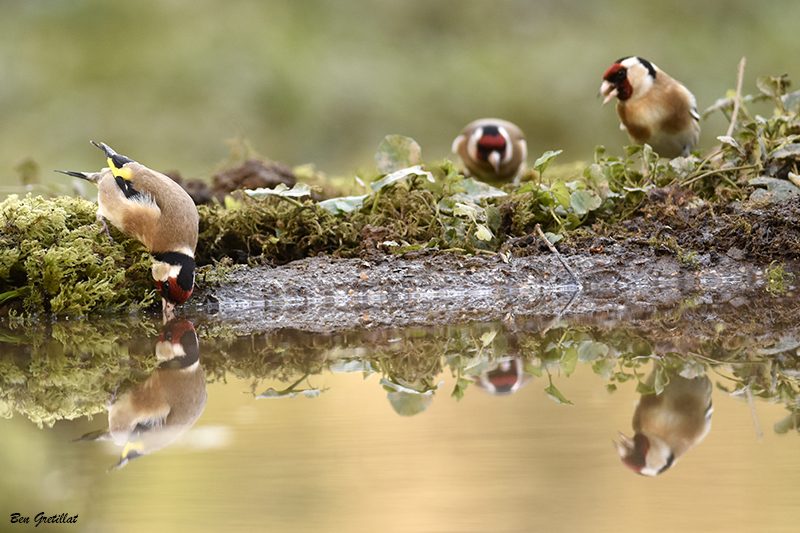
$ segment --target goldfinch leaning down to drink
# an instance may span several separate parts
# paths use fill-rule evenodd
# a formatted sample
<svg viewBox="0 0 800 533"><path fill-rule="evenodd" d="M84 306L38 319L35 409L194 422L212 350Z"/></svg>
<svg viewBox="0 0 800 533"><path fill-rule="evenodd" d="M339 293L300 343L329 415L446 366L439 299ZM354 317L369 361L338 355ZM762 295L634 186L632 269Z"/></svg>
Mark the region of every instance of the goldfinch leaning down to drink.
<svg viewBox="0 0 800 533"><path fill-rule="evenodd" d="M106 219L124 233L142 242L153 256L152 275L162 299L164 313L172 314L175 304L182 304L188 300L193 291L195 266L194 256L198 238L199 217L195 204L187 193L170 178L117 153L106 144L91 142L105 152L109 167L94 173L64 171L60 172L92 182L98 187L98 206L97 215L107 230Z"/></svg>

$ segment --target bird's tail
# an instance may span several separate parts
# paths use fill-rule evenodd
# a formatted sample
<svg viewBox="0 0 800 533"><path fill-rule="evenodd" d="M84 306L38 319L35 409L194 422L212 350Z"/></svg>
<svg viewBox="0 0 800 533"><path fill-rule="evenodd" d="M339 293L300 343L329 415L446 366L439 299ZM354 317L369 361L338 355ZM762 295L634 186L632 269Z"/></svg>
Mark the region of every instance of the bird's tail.
<svg viewBox="0 0 800 533"><path fill-rule="evenodd" d="M83 179L91 182L96 184L99 180L101 173L86 173L82 172L70 171L56 170L56 172L62 173L71 176Z"/></svg>

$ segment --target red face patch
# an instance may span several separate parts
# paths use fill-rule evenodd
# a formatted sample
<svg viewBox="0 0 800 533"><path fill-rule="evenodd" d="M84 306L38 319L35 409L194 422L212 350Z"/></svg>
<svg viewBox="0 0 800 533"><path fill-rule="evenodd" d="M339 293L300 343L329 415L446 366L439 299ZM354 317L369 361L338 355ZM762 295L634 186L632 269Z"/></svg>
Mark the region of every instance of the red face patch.
<svg viewBox="0 0 800 533"><path fill-rule="evenodd" d="M604 80L612 84L617 90L617 98L622 101L629 99L633 93L633 89L627 77L627 68L619 63L616 63L607 69L603 76Z"/></svg>
<svg viewBox="0 0 800 533"><path fill-rule="evenodd" d="M619 63L615 63L608 68L603 75L603 79L609 81L614 82L614 77L619 75L617 73L622 70L627 70Z"/></svg>
<svg viewBox="0 0 800 533"><path fill-rule="evenodd" d="M194 331L192 323L185 319L172 319L162 330L159 335L158 340L160 342L168 341L174 344L179 344L182 337L187 331Z"/></svg>
<svg viewBox="0 0 800 533"><path fill-rule="evenodd" d="M478 141L477 145L478 151L478 157L483 160L487 160L490 153L494 151L499 152L501 155L505 153L506 147L506 140L501 134L484 134Z"/></svg>
<svg viewBox="0 0 800 533"><path fill-rule="evenodd" d="M170 277L164 282L155 279L155 283L157 290L162 297L168 301L179 305L185 303L191 295L193 291L193 287L188 291L183 290L175 277Z"/></svg>

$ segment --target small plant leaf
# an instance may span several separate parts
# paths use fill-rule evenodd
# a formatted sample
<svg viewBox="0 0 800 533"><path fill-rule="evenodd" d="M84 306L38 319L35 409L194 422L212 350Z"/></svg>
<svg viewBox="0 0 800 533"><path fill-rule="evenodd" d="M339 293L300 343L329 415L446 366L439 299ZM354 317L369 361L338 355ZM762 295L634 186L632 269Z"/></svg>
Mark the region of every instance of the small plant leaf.
<svg viewBox="0 0 800 533"><path fill-rule="evenodd" d="M556 151L547 151L535 161L533 167L537 172L542 173L544 172L554 159L556 157L563 151L561 149Z"/></svg>
<svg viewBox="0 0 800 533"><path fill-rule="evenodd" d="M563 395L551 382L548 387L545 388L544 391L551 399L560 404L567 405L575 405L565 397Z"/></svg>
<svg viewBox="0 0 800 533"><path fill-rule="evenodd" d="M378 172L382 174L389 174L421 163L421 146L412 138L400 135L387 135L378 147L378 151L375 155L375 159L377 164Z"/></svg>
<svg viewBox="0 0 800 533"><path fill-rule="evenodd" d="M282 183L277 185L274 189L265 188L261 188L253 190L246 190L245 193L249 196L258 200L262 200L270 196L275 196L296 198L311 195L311 188L307 184L297 183L292 189Z"/></svg>

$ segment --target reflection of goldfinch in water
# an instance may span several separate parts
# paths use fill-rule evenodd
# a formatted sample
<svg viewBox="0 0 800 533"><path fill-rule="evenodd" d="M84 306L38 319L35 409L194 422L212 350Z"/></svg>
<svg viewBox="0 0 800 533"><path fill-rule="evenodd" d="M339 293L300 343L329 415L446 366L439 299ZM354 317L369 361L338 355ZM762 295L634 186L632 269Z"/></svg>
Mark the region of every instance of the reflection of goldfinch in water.
<svg viewBox="0 0 800 533"><path fill-rule="evenodd" d="M80 440L112 440L123 448L119 462L113 468L121 468L131 460L148 454L169 445L194 425L204 410L207 398L205 377L199 362L199 351L197 335L191 323L184 319L172 319L162 329L156 345L156 355L162 362L159 367L148 379L122 394L109 408L109 429L84 435Z"/></svg>
<svg viewBox="0 0 800 533"><path fill-rule="evenodd" d="M60 171L89 181L98 186L98 219L110 221L118 229L142 242L149 250L154 258L152 273L157 287L163 299L164 310L171 312L175 305L186 302L193 291L195 266L194 255L197 243L199 218L197 210L189 195L176 183L168 177L119 154L103 143L92 143L105 152L110 167L94 173Z"/></svg>
<svg viewBox="0 0 800 533"><path fill-rule="evenodd" d="M503 182L517 179L524 170L527 156L527 145L524 134L519 127L512 123L501 119L481 119L468 124L454 141L452 147L452 151L460 156L470 175L489 182Z"/></svg>
<svg viewBox="0 0 800 533"><path fill-rule="evenodd" d="M710 429L712 408L711 399L712 388L711 381L705 376L688 379L675 374L669 374L669 382L665 385L661 394L648 394L642 396L635 409L632 424L635 434L632 439L620 433L621 443L614 443L626 467L642 475L655 476L667 470L683 455L690 449L701 442ZM654 383L656 370L649 376L648 383L651 387Z"/></svg>
<svg viewBox="0 0 800 533"><path fill-rule="evenodd" d="M490 368L480 375L472 378L477 387L493 395L510 395L529 383L534 376L524 371L524 365L526 361L520 357L505 358L493 364Z"/></svg>
<svg viewBox="0 0 800 533"><path fill-rule="evenodd" d="M647 143L662 157L671 158L688 155L697 143L700 135L699 116L697 112L695 97L687 88L654 65L648 61L638 57L626 57L617 61L604 72L600 93L604 97L603 106L616 96L618 98L617 111L621 121L622 129L626 130L632 143L641 145Z"/></svg>

